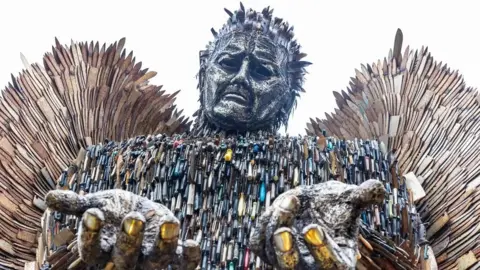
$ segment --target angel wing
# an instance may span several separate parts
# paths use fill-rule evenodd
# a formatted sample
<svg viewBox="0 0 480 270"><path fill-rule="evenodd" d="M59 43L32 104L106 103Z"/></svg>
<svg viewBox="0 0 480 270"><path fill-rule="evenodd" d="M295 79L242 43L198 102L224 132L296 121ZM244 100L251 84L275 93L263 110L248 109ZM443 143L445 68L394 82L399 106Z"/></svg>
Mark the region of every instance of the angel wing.
<svg viewBox="0 0 480 270"><path fill-rule="evenodd" d="M477 188L480 183L480 120L480 96L476 89L467 87L461 75L440 62L435 61L426 47L414 52L407 47L402 55L402 32L398 30L393 51L391 49L388 57L370 65L362 65L350 83L346 90L334 93L338 107L334 113L326 114L325 119L312 119L307 125L306 133L322 136L324 130L329 135L351 140L355 138L368 139L376 138L387 146L388 150L394 152L403 178L413 195L421 220L426 226L426 237L431 244L439 269L479 269L480 263L476 260L480 252L478 241L480 210L479 192ZM379 269L379 261L371 258L384 257L387 249L379 246L370 247L367 257L361 261L367 269ZM426 255L417 252L408 254L413 261ZM391 256L390 261L398 260L399 256Z"/></svg>
<svg viewBox="0 0 480 270"><path fill-rule="evenodd" d="M124 48L125 38L107 47L94 43L73 43L69 46L61 46L57 39L52 51L44 56L44 65L36 64L29 65L24 57L25 70L17 77L12 76L12 81L2 92L0 104L0 269L22 269L31 262L44 261L40 257L46 256L44 251L35 252L37 247L43 247L49 236L44 234L40 237L41 226L40 221L46 207L42 199L48 191L55 188L56 182L52 177L58 176L76 157L79 150L91 144L108 139L117 141L143 134L162 133L182 133L190 128L191 120L182 116L182 111L177 111L174 104L178 91L168 95L160 86L150 85L149 80L157 74L142 68L142 63L136 63L132 53L127 54Z"/></svg>

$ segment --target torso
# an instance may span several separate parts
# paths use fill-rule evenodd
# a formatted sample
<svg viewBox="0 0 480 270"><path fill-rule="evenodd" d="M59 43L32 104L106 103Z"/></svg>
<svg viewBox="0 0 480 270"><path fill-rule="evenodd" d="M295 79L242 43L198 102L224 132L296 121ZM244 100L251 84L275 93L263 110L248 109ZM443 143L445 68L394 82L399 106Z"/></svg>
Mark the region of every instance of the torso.
<svg viewBox="0 0 480 270"><path fill-rule="evenodd" d="M197 239L201 244L202 254L201 269L264 269L268 268L248 249L248 240L250 231L263 211L272 203L279 194L298 185L310 185L334 179L351 184L359 184L368 179L381 179L388 187L392 181L386 153L381 152L378 142L346 142L332 138L294 137L221 138L171 138L158 136L148 138L140 137L121 144L110 143L105 145L91 146L87 152L89 164L84 182L79 178L80 185L72 184L69 188L81 192L92 192L105 189L122 188L147 197L170 208L181 222L181 239ZM385 209L373 208L361 214L364 226L388 236L398 242L402 240L399 233L402 215L386 205ZM397 185L399 197L407 198L404 185ZM68 184L68 175L66 171L60 185Z"/></svg>

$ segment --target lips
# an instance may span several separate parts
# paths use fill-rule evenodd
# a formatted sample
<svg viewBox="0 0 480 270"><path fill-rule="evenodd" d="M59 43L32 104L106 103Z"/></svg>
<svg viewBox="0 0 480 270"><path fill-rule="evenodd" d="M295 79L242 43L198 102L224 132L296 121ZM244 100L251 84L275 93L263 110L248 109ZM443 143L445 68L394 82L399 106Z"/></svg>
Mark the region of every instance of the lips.
<svg viewBox="0 0 480 270"><path fill-rule="evenodd" d="M223 95L222 99L225 100L233 101L234 102L245 105L248 104L248 96L240 90L231 91L233 90L227 90Z"/></svg>

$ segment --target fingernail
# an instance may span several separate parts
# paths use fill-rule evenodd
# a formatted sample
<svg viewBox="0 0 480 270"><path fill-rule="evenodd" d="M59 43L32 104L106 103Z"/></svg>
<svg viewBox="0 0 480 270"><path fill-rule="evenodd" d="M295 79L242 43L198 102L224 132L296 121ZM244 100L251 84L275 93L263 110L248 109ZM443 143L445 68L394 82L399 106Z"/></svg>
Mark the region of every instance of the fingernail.
<svg viewBox="0 0 480 270"><path fill-rule="evenodd" d="M67 246L67 250L69 250L69 251L73 249L73 248L77 246L77 241L73 241Z"/></svg>
<svg viewBox="0 0 480 270"><path fill-rule="evenodd" d="M276 231L274 235L274 240L275 244L277 247L281 252L285 252L290 251L293 247L293 238L291 232L288 230L290 229L282 228Z"/></svg>
<svg viewBox="0 0 480 270"><path fill-rule="evenodd" d="M87 212L84 215L84 224L89 231L99 231L101 227L101 220L96 216Z"/></svg>
<svg viewBox="0 0 480 270"><path fill-rule="evenodd" d="M139 235L142 230L143 230L144 224L145 223L140 220L132 218L131 218L124 221L124 230L127 234L131 236L135 236Z"/></svg>
<svg viewBox="0 0 480 270"><path fill-rule="evenodd" d="M114 270L115 268L115 266L113 262L108 262L104 269L105 270Z"/></svg>
<svg viewBox="0 0 480 270"><path fill-rule="evenodd" d="M165 223L161 225L160 231L160 235L162 240L171 240L179 236L179 224L175 223Z"/></svg>
<svg viewBox="0 0 480 270"><path fill-rule="evenodd" d="M316 225L315 225L310 228L309 227L304 235L304 237L307 243L316 246L318 246L323 244L324 236L324 234L321 228Z"/></svg>
<svg viewBox="0 0 480 270"><path fill-rule="evenodd" d="M83 259L79 258L77 259L69 265L67 269L73 269L79 266L82 261L82 260Z"/></svg>
<svg viewBox="0 0 480 270"><path fill-rule="evenodd" d="M295 196L288 196L283 199L280 205L280 207L286 210L290 211L294 211L298 208L299 204L299 201L297 197Z"/></svg>

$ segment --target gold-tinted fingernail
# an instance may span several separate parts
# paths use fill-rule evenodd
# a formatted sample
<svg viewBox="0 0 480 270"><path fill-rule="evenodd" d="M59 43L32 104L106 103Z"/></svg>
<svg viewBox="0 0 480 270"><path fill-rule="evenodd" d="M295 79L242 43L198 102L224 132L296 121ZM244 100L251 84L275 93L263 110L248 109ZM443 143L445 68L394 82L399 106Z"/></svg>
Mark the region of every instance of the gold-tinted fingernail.
<svg viewBox="0 0 480 270"><path fill-rule="evenodd" d="M305 241L309 246L310 251L315 259L323 268L328 269L333 266L333 256L331 252L325 242L325 236L324 232L320 226L316 225L310 225L305 227L303 233Z"/></svg>
<svg viewBox="0 0 480 270"><path fill-rule="evenodd" d="M280 205L280 207L286 210L290 211L294 211L298 208L299 204L299 201L297 197L295 196L288 196L283 199Z"/></svg>
<svg viewBox="0 0 480 270"><path fill-rule="evenodd" d="M104 269L105 270L114 270L115 268L115 266L113 262L108 262Z"/></svg>
<svg viewBox="0 0 480 270"><path fill-rule="evenodd" d="M315 227L310 228L305 234L305 238L306 242L312 245L317 246L322 245L323 243L324 235L322 230L315 226Z"/></svg>
<svg viewBox="0 0 480 270"><path fill-rule="evenodd" d="M77 246L77 241L75 240L73 241L67 246L67 250L69 250L69 251L73 249L73 248Z"/></svg>
<svg viewBox="0 0 480 270"><path fill-rule="evenodd" d="M293 247L293 243L292 234L287 230L283 230L275 233L274 238L275 245L276 245L280 252L287 252L291 250Z"/></svg>
<svg viewBox="0 0 480 270"><path fill-rule="evenodd" d="M97 217L87 212L84 217L84 224L90 232L91 231L99 231L101 226L101 220Z"/></svg>
<svg viewBox="0 0 480 270"><path fill-rule="evenodd" d="M357 250L356 259L359 260L363 257L362 256L361 253Z"/></svg>
<svg viewBox="0 0 480 270"><path fill-rule="evenodd" d="M75 269L77 267L82 263L82 259L81 258L77 258L76 260L69 265L67 269L69 270L71 269Z"/></svg>
<svg viewBox="0 0 480 270"><path fill-rule="evenodd" d="M128 235L133 236L137 236L143 230L144 224L142 221L137 219L132 218L124 221L124 230Z"/></svg>
<svg viewBox="0 0 480 270"><path fill-rule="evenodd" d="M160 236L162 240L171 240L177 238L179 234L179 224L177 223L173 223L169 222L161 225L160 232Z"/></svg>

